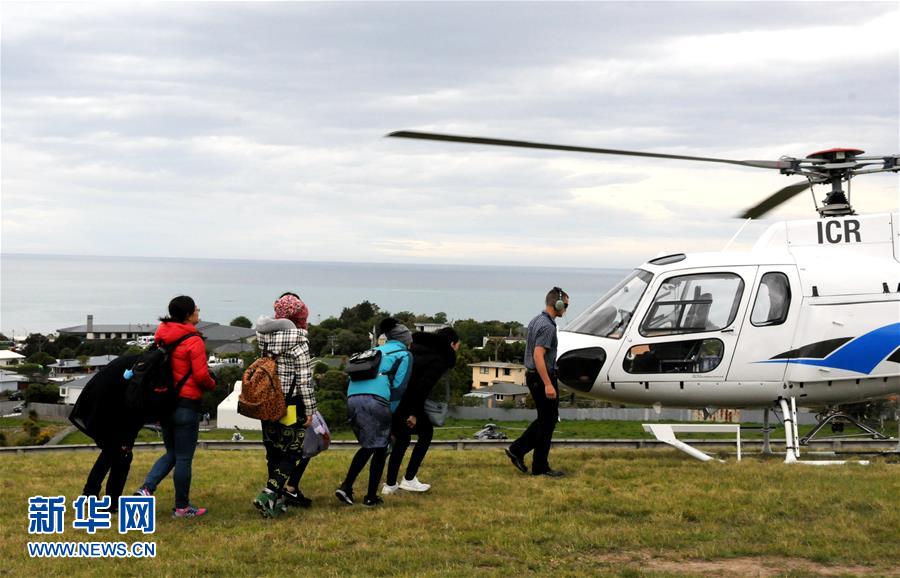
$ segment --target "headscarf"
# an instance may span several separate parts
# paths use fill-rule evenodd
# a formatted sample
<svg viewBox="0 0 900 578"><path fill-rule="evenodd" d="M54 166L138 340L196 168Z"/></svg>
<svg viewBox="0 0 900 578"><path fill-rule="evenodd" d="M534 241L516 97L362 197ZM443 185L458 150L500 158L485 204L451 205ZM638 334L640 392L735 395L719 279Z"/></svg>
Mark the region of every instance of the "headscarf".
<svg viewBox="0 0 900 578"><path fill-rule="evenodd" d="M291 294L286 294L274 302L275 319L287 319L291 321L299 328L304 329L308 329L308 318L309 312L308 308L300 298Z"/></svg>

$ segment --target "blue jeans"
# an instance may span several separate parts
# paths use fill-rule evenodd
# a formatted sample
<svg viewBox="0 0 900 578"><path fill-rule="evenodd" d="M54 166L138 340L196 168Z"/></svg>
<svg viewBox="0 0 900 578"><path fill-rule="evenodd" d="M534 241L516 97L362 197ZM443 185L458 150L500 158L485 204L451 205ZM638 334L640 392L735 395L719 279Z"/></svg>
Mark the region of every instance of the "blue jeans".
<svg viewBox="0 0 900 578"><path fill-rule="evenodd" d="M155 493L159 483L174 469L175 508L186 508L189 504L189 496L192 472L192 462L199 435L199 420L200 416L195 405L190 405L183 401L170 417L161 422L164 443L166 450L166 454L159 458L153 466L147 476L143 486Z"/></svg>

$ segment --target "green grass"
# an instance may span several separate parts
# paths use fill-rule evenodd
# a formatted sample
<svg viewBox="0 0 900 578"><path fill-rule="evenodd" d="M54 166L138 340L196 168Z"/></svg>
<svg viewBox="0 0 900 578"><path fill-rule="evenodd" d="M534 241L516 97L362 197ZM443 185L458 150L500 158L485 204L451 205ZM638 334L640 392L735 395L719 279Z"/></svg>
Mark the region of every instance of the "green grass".
<svg viewBox="0 0 900 578"><path fill-rule="evenodd" d="M650 439L654 437L642 429L640 421L564 421L558 424L554 435L554 439ZM482 420L459 420L450 418L443 427L435 429L434 439L441 440L473 439L473 434L484 427L486 422ZM495 422L498 427L512 439L516 438L528 425L529 421L513 421L511 422ZM231 440L233 430L221 429L200 432L200 440ZM61 444L89 444L93 442L81 432L73 432L62 440ZM680 434L679 437L686 439L701 439L732 438L734 434ZM344 440L354 440L353 434L347 427L333 430L333 439ZM155 432L146 429L141 431L138 441L145 442L160 441L161 437ZM742 432L742 439L762 439L762 433L758 430L747 429ZM242 432L246 440L261 440L261 432L253 431ZM772 434L773 439L784 439L784 428L777 427ZM890 435L896 435L896 425L889 424L884 430ZM813 426L800 426L800 432L803 436ZM750 426L761 426L761 424L744 424ZM847 433L854 433L848 428Z"/></svg>
<svg viewBox="0 0 900 578"><path fill-rule="evenodd" d="M28 496L65 494L70 508L94 459L94 453L0 455L3 498L0 502L0 574L12 576L181 575L241 576L389 576L624 575L628 576L743 575L897 575L896 557L900 536L900 464L877 460L870 466L819 467L787 466L778 460L746 459L739 463L700 463L671 450L649 451L553 450L552 463L570 474L562 480L526 477L514 470L500 450L457 451L432 450L419 475L434 486L428 494L389 496L384 507L373 510L340 505L331 494L350 464L351 452L332 450L313 460L302 483L304 492L315 501L312 509L292 511L278 520L263 520L249 503L265 480L264 450L196 452L191 500L211 509L206 518L176 521L167 516L173 500L171 477L163 482L158 493L158 528L152 537L101 530L94 536L68 528L63 535L42 540L153 540L159 549L155 560L29 560L26 553ZM142 451L136 454L128 489L136 487L160 452ZM355 489L362 496L364 473Z"/></svg>

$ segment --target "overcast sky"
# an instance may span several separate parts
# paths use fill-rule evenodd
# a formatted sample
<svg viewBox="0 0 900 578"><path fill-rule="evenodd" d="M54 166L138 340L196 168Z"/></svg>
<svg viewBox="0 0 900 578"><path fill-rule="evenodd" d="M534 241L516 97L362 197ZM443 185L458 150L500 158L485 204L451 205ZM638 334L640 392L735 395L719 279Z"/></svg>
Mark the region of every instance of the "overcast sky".
<svg viewBox="0 0 900 578"><path fill-rule="evenodd" d="M760 169L383 138L390 130L411 129L599 147L734 158L775 159L838 146L860 148L874 154L900 153L900 14L894 3L642 2L553 3L2 3L2 252L21 253L611 267L634 266L662 251L717 250L742 224L734 215L796 179ZM898 176L890 173L855 179L852 200L860 211L898 210ZM808 192L767 216L768 220L814 216Z"/></svg>

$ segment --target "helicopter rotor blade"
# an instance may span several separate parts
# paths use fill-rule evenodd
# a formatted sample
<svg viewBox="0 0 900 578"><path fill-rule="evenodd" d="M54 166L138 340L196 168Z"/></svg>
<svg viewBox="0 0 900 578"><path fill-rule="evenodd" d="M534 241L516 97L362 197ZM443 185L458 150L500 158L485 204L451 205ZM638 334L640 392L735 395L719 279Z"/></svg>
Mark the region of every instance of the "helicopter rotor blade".
<svg viewBox="0 0 900 578"><path fill-rule="evenodd" d="M748 209L740 215L740 218L747 219L757 219L766 213L803 191L810 188L813 184L809 181L803 181L786 186L754 206Z"/></svg>
<svg viewBox="0 0 900 578"><path fill-rule="evenodd" d="M757 160L736 160L694 156L644 152L553 144L503 139L461 136L413 131L395 131L385 136L391 137L454 142L500 146L590 153L657 158L721 163L771 169L789 168L792 163L788 160L771 161Z"/></svg>

